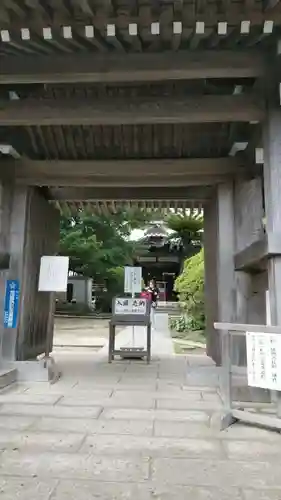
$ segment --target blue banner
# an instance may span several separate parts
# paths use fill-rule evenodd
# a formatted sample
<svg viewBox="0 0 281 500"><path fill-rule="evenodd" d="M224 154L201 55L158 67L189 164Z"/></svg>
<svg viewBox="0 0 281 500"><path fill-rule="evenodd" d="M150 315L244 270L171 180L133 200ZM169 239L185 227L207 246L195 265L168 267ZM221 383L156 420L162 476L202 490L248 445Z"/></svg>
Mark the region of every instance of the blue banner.
<svg viewBox="0 0 281 500"><path fill-rule="evenodd" d="M4 328L16 328L17 324L19 307L19 280L7 280L6 284L6 288L4 306Z"/></svg>

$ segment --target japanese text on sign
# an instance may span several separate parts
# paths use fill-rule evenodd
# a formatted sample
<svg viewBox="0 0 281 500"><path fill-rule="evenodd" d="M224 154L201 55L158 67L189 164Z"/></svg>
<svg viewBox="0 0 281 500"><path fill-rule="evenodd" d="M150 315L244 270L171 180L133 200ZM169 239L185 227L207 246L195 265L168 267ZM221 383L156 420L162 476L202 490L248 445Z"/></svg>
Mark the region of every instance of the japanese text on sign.
<svg viewBox="0 0 281 500"><path fill-rule="evenodd" d="M16 328L17 324L18 313L19 305L19 280L7 280L6 285L6 289L4 305L4 328Z"/></svg>
<svg viewBox="0 0 281 500"><path fill-rule="evenodd" d="M121 298L116 298L115 301L115 314L118 315L125 315L129 314L140 315L145 315L147 310L147 303L146 299Z"/></svg>
<svg viewBox="0 0 281 500"><path fill-rule="evenodd" d="M42 292L63 292L67 290L67 286L69 265L69 257L63 256L41 256L40 268L38 290Z"/></svg>
<svg viewBox="0 0 281 500"><path fill-rule="evenodd" d="M248 385L250 386L273 390L281 390L281 377L280 368L278 369L281 365L281 335L277 334L246 332L247 358L247 363Z"/></svg>
<svg viewBox="0 0 281 500"><path fill-rule="evenodd" d="M133 294L141 292L142 284L142 268L140 267L135 267L125 266L124 285L124 292L127 293L131 293Z"/></svg>

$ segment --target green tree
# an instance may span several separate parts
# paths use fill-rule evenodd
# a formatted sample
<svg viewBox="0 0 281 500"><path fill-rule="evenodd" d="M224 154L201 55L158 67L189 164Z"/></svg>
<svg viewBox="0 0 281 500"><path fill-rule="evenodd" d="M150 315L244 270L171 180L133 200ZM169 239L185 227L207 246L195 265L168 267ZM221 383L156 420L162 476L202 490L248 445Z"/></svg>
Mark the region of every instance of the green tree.
<svg viewBox="0 0 281 500"><path fill-rule="evenodd" d="M113 287L122 281L122 270L123 266L132 264L137 247L136 243L129 241L128 237L133 229L143 227L147 220L148 215L144 212L133 210L125 212L118 212L114 214L91 214L81 210L75 217L62 216L60 226L60 254L70 256L70 270L92 278Z"/></svg>
<svg viewBox="0 0 281 500"><path fill-rule="evenodd" d="M168 215L165 221L169 229L173 231L171 238L179 237L182 242L184 250L184 253L186 256L192 254L194 247L199 247L201 243L202 238L203 226L203 216L201 212L190 211L189 215L185 213L175 214Z"/></svg>

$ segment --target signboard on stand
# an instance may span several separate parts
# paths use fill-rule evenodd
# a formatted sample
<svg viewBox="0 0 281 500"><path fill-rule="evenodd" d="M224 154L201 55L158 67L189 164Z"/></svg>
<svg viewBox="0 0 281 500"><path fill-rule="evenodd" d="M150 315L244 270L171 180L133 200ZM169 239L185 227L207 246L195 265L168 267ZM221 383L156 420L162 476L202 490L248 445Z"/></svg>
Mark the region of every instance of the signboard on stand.
<svg viewBox="0 0 281 500"><path fill-rule="evenodd" d="M148 308L147 302L149 302L145 299L133 298L117 298L115 299L114 308L114 314L117 315L138 315L142 316L147 314Z"/></svg>
<svg viewBox="0 0 281 500"><path fill-rule="evenodd" d="M65 292L67 289L68 276L69 266L69 257L61 256L42 256L41 258L38 291L45 292Z"/></svg>
<svg viewBox="0 0 281 500"><path fill-rule="evenodd" d="M19 280L7 280L6 285L5 297L4 304L4 328L16 328L17 324L19 308Z"/></svg>
<svg viewBox="0 0 281 500"><path fill-rule="evenodd" d="M281 391L281 334L262 333L248 332L246 334L247 358L247 365L248 385L252 387Z"/></svg>
<svg viewBox="0 0 281 500"><path fill-rule="evenodd" d="M142 268L140 267L135 267L125 266L124 285L124 291L125 293L129 293L133 295L137 293L140 293L142 289Z"/></svg>

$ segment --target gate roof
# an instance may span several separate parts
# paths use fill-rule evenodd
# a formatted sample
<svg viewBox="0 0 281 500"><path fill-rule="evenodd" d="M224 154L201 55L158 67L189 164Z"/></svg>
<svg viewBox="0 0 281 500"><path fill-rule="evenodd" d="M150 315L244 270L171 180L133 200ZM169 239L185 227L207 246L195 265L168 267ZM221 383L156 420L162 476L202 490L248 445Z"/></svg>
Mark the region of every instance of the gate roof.
<svg viewBox="0 0 281 500"><path fill-rule="evenodd" d="M156 0L149 2L142 0L4 0L0 7L0 153L1 171L14 170L19 181L43 187L48 197L60 208L65 206L74 211L84 203L90 208L113 210L127 203L153 208L173 205L175 209L187 206L200 206L205 203L218 183L236 175L257 175L254 151L260 143L260 124L264 116L264 101L259 82L270 69L271 54L275 53L281 27L281 11L279 2L268 0L251 2L247 0L214 2L206 0ZM2 145L11 145L16 160L4 155ZM234 158L229 156L235 145L237 150L246 150Z"/></svg>

